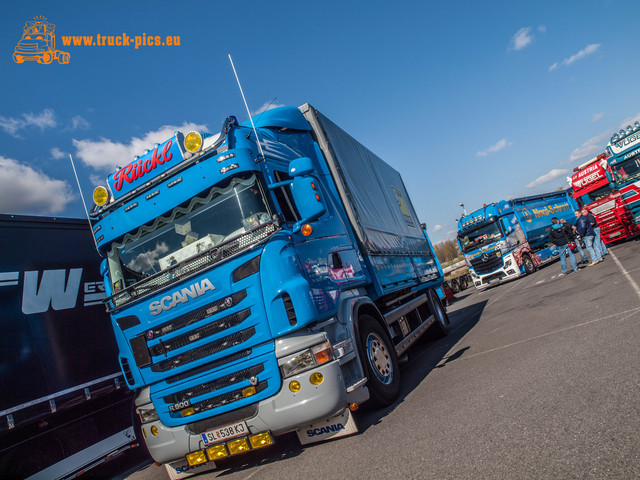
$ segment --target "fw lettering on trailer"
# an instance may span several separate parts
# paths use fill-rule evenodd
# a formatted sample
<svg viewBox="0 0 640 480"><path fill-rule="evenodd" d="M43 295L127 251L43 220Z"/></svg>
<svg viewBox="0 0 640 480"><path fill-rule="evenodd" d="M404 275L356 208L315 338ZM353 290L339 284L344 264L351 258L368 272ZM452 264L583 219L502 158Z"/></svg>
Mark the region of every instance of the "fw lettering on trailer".
<svg viewBox="0 0 640 480"><path fill-rule="evenodd" d="M103 304L102 303L106 296L102 282L86 282L82 284L83 268L73 268L68 270L64 269L37 271L28 271L22 272L23 284L22 311L25 315L43 313L51 308L56 311L75 308L81 288L84 296L83 303L85 307ZM0 287L19 286L20 272L0 272Z"/></svg>

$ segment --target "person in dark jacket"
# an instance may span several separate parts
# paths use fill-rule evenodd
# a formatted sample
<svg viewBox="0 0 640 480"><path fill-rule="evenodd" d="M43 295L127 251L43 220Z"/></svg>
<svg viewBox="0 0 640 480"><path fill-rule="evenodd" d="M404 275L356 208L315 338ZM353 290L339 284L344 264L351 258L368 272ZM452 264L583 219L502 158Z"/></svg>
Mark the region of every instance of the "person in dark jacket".
<svg viewBox="0 0 640 480"><path fill-rule="evenodd" d="M585 206L581 210L581 217L586 215L592 226L594 230L595 235L594 246L594 250L597 246L599 248L599 252L602 258L608 254L608 250L602 239L601 234L601 230L595 217Z"/></svg>
<svg viewBox="0 0 640 480"><path fill-rule="evenodd" d="M574 272L578 271L576 260L574 254L568 246L569 240L567 232L570 227L560 223L557 217L553 217L551 220L552 224L549 234L549 236L551 243L557 246L559 252L561 267L561 275L567 275L566 255L568 254L571 262L572 267Z"/></svg>
<svg viewBox="0 0 640 480"><path fill-rule="evenodd" d="M589 262L585 253L581 246L579 240L578 242L577 234L574 226L566 222L565 218L560 219L560 223L565 227L566 234L570 244L574 243L578 252L582 259L582 261L578 264L588 264Z"/></svg>
<svg viewBox="0 0 640 480"><path fill-rule="evenodd" d="M590 257L591 257L591 262L588 266L593 266L603 261L598 248L594 248L595 232L591 223L586 215L582 215L580 210L576 210L575 215L577 219L576 226L578 235L582 237Z"/></svg>

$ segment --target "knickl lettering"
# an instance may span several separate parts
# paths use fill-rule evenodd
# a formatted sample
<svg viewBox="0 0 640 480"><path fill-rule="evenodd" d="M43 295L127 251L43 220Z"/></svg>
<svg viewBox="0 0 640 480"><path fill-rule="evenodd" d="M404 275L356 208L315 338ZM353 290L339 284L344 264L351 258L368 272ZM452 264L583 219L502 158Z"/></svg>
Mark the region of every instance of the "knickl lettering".
<svg viewBox="0 0 640 480"><path fill-rule="evenodd" d="M163 146L161 155L158 153L160 148L158 147L154 150L151 158L139 159L135 162L131 163L117 171L113 175L114 187L116 191L120 191L124 182L130 183L144 176L145 174L150 172L158 166L172 159L173 154L169 152L172 144L172 140L168 140Z"/></svg>

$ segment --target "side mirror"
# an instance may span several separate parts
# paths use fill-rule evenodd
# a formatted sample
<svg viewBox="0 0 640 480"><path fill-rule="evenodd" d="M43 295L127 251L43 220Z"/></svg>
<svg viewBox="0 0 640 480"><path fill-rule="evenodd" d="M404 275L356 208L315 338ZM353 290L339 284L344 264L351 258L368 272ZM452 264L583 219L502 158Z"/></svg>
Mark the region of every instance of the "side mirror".
<svg viewBox="0 0 640 480"><path fill-rule="evenodd" d="M326 207L320 195L317 179L312 176L314 169L311 159L307 157L301 157L290 162L289 173L293 180L291 183L291 191L294 201L302 219L293 226L293 233L298 232L304 224L315 221L326 212Z"/></svg>
<svg viewBox="0 0 640 480"><path fill-rule="evenodd" d="M314 168L311 159L307 157L301 157L290 162L289 167L289 175L293 178L309 175L314 172Z"/></svg>

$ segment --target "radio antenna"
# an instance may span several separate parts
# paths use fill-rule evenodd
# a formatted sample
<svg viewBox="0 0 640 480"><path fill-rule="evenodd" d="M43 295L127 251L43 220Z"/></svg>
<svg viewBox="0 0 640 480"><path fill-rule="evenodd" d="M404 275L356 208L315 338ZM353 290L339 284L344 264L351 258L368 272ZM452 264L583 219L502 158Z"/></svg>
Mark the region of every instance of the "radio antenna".
<svg viewBox="0 0 640 480"><path fill-rule="evenodd" d="M86 217L90 227L92 237L94 241L94 245L95 245L100 255L95 237L93 233L93 229L88 212L83 194L82 188L80 184L79 179L72 156L69 153L69 156L73 170L74 174L79 190Z"/></svg>
<svg viewBox="0 0 640 480"><path fill-rule="evenodd" d="M247 103L241 84L231 56L232 55L228 54L229 59L238 85L242 96L245 107L249 116L250 121L253 129L261 156L263 160L266 160L257 132L255 125L253 121L252 116Z"/></svg>

